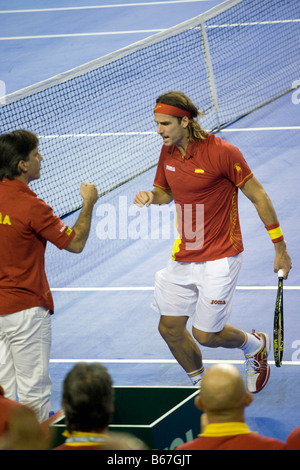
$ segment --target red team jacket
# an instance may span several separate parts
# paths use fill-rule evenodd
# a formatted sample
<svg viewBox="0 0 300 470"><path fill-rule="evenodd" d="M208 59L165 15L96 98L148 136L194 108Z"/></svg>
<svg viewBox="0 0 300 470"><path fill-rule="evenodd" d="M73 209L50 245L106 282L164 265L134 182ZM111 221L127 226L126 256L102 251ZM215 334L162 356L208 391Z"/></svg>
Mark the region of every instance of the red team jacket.
<svg viewBox="0 0 300 470"><path fill-rule="evenodd" d="M4 178L0 183L0 295L1 299L0 306L0 314L8 314L38 306L42 306L49 309L52 314L54 310L52 296L45 273L44 258L47 241L51 242L60 249L65 248L73 238L75 234L73 230L64 224L62 220L54 215L52 209L43 201L25 184L17 179L11 180Z"/></svg>

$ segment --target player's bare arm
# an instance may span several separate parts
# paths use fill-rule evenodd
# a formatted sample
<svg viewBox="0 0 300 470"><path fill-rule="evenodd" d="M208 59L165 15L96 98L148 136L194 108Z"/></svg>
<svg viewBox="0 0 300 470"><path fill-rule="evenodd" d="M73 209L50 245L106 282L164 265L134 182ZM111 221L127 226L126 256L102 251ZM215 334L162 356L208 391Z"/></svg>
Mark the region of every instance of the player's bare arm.
<svg viewBox="0 0 300 470"><path fill-rule="evenodd" d="M159 205L171 203L170 202L174 199L170 190L164 190L160 188L156 187L151 191L141 191L135 196L134 203L140 207L146 205L147 207L151 204L155 204Z"/></svg>
<svg viewBox="0 0 300 470"><path fill-rule="evenodd" d="M80 253L83 249L89 236L92 214L94 206L97 201L98 197L98 193L96 187L92 184L82 183L81 185L80 192L83 199L83 205L79 216L75 224L72 228L75 232L75 235L73 239L65 249L68 251L75 253Z"/></svg>
<svg viewBox="0 0 300 470"><path fill-rule="evenodd" d="M241 189L245 196L252 202L256 209L260 218L265 226L276 224L278 221L275 209L269 197L260 182L254 177L245 183L245 184ZM287 279L290 270L292 266L291 258L287 250L285 239L276 243L274 243L275 251L274 272L278 272L279 269L282 269L284 273L284 278Z"/></svg>

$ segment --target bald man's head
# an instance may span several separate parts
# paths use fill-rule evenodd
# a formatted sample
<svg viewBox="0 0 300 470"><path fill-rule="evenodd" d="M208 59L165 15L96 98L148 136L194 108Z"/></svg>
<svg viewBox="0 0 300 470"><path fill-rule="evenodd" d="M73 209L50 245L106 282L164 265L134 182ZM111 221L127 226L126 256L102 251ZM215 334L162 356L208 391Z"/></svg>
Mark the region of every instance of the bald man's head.
<svg viewBox="0 0 300 470"><path fill-rule="evenodd" d="M232 365L226 364L220 364L210 367L205 373L201 383L201 391L195 401L196 406L209 415L216 417L219 416L228 419L232 418L233 420L240 419L243 414L244 408L250 404L252 400L252 396L247 391L243 378L237 368Z"/></svg>

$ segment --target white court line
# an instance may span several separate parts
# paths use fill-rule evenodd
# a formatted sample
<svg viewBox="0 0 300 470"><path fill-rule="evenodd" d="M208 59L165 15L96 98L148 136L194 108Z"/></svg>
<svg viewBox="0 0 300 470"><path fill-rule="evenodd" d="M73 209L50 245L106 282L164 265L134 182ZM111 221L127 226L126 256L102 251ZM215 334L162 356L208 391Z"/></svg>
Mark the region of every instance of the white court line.
<svg viewBox="0 0 300 470"><path fill-rule="evenodd" d="M270 131L283 130L300 130L300 126L286 126L282 127L261 127L251 128L253 127L245 128L230 128L222 129L218 132L235 132L262 131L267 131L272 130Z"/></svg>
<svg viewBox="0 0 300 470"><path fill-rule="evenodd" d="M62 34L41 35L23 36L1 37L0 38L1 41L14 40L43 39L58 38L81 37L98 36L121 35L129 34L152 33L150 34L162 32L167 30L165 27L160 29L138 30L119 31L103 32L76 33ZM247 24L237 24L219 25L209 26L209 28L231 27L235 27L252 25L256 25L256 23L251 23ZM300 20L289 20L285 22L300 22ZM279 24L285 21L278 21ZM257 24L263 24L262 22Z"/></svg>
<svg viewBox="0 0 300 470"><path fill-rule="evenodd" d="M79 10L102 9L109 8L113 8L128 7L162 5L174 4L193 3L197 3L209 1L210 0L172 0L170 1L158 1L145 3L143 2L136 3L118 4L102 5L88 6L66 7L53 8L39 9L34 9L12 10L6 10L0 11L0 14L17 13L21 13L44 12L62 11Z"/></svg>
<svg viewBox="0 0 300 470"><path fill-rule="evenodd" d="M66 287L56 288L58 287L51 288L51 292L95 292L108 291L106 292L113 291L153 291L155 286L145 286L137 287L125 286L123 287ZM277 286L275 285L273 286L237 286L235 290L277 290ZM300 286L285 286L284 289L287 290L300 290Z"/></svg>
<svg viewBox="0 0 300 470"><path fill-rule="evenodd" d="M110 132L102 133L68 134L64 134L58 135L60 134L46 135L39 135L39 139L75 138L99 137L122 136L148 135L157 135L157 131L142 131L136 132L130 131L132 132ZM300 126L290 126L288 127L275 127L243 128L230 128L222 129L217 132L242 132L261 131L292 130L300 130Z"/></svg>
<svg viewBox="0 0 300 470"><path fill-rule="evenodd" d="M289 19L285 20L281 20L261 21L256 22L236 23L220 24L212 25L208 25L208 28L226 28L231 27L252 26L266 25L275 24L281 24L296 23L300 22L300 19Z"/></svg>
<svg viewBox="0 0 300 470"><path fill-rule="evenodd" d="M50 359L50 363L68 363L89 362L93 362L105 364L179 364L175 359ZM218 359L210 360L205 360L204 358L203 362L207 364L213 364L217 363L232 364L241 365L245 363L245 360L216 360ZM283 361L282 364L285 365L300 365L300 361ZM275 361L268 361L269 364L275 364Z"/></svg>
<svg viewBox="0 0 300 470"><path fill-rule="evenodd" d="M39 139L46 139L67 138L77 138L96 137L117 136L126 136L147 135L157 135L157 131L150 131L134 132L130 131L132 132L114 132L96 133L74 134L64 134L58 135L60 134L46 135L39 135Z"/></svg>
<svg viewBox="0 0 300 470"><path fill-rule="evenodd" d="M45 35L23 36L4 37L0 37L0 41L15 40L19 40L38 39L61 38L75 37L96 36L101 36L125 34L152 33L150 34L165 31L165 29L150 29L148 30L140 30L124 31L102 32L81 33L61 34Z"/></svg>
<svg viewBox="0 0 300 470"><path fill-rule="evenodd" d="M51 291L55 291L60 292L60 291L71 292L76 292L76 291L80 292L105 291L149 291L154 290L154 286L150 286L148 287L73 287L51 288Z"/></svg>

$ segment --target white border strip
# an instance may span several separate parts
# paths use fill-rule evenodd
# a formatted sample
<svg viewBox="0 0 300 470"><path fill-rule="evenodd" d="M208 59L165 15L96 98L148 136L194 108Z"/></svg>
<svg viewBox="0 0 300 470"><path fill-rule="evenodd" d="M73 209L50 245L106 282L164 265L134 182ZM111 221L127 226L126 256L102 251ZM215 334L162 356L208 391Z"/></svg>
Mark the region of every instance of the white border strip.
<svg viewBox="0 0 300 470"><path fill-rule="evenodd" d="M158 386L154 386L147 387L145 386L141 387L137 387L133 386L133 387L128 386L128 387L117 386L113 388L147 388L154 389L152 388L162 389L166 389L170 388L175 389L180 389L185 388L190 391L190 394L179 403L178 403L172 408L167 411L156 419L151 423L147 425L142 425L120 424L111 424L109 428L129 428L127 427L134 428L145 428L149 429L152 428L187 402L194 398L198 395L199 391L196 387L182 387L170 386L172 387L164 386L162 387Z"/></svg>
<svg viewBox="0 0 300 470"><path fill-rule="evenodd" d="M158 418L151 423L150 426L153 427L164 419L178 409L183 405L199 394L199 389L198 391L196 387L196 390L183 400Z"/></svg>

